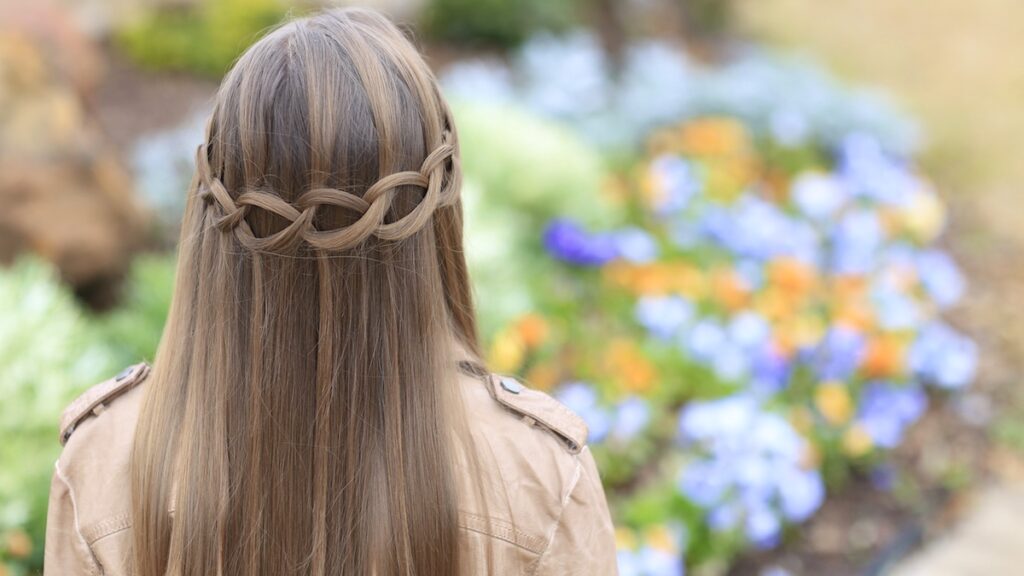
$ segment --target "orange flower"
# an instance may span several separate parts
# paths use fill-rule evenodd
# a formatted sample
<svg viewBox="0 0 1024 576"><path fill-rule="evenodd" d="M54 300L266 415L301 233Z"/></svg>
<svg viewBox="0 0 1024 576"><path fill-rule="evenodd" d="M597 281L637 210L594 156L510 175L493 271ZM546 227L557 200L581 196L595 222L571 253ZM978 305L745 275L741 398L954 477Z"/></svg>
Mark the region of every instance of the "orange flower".
<svg viewBox="0 0 1024 576"><path fill-rule="evenodd" d="M550 363L541 363L531 368L526 374L525 379L531 387L544 391L549 391L557 384L559 377L559 371L557 367Z"/></svg>
<svg viewBox="0 0 1024 576"><path fill-rule="evenodd" d="M14 529L7 533L5 540L7 550L11 557L16 558L24 558L30 555L33 549L33 543L30 536L24 531L19 529Z"/></svg>
<svg viewBox="0 0 1024 576"><path fill-rule="evenodd" d="M735 270L730 268L721 268L712 273L711 280L711 296L732 312L744 308L748 305L750 294L745 282Z"/></svg>
<svg viewBox="0 0 1024 576"><path fill-rule="evenodd" d="M769 283L796 299L804 298L818 287L818 275L815 269L801 261L790 257L781 257L770 262L767 269L767 278Z"/></svg>
<svg viewBox="0 0 1024 576"><path fill-rule="evenodd" d="M549 331L549 327L547 322L543 317L538 314L531 313L523 316L515 323L515 328L525 346L531 348L541 345L547 338Z"/></svg>
<svg viewBox="0 0 1024 576"><path fill-rule="evenodd" d="M735 119L720 117L708 117L692 121L683 125L679 134L679 148L683 153L695 155L725 155L734 154L746 151L750 145L749 135L744 125Z"/></svg>
<svg viewBox="0 0 1024 576"><path fill-rule="evenodd" d="M871 339L868 344L862 368L866 376L870 378L883 378L898 375L906 369L907 343L902 339L892 334L882 334Z"/></svg>
<svg viewBox="0 0 1024 576"><path fill-rule="evenodd" d="M641 353L633 342L623 339L616 339L610 344L605 362L607 370L617 382L621 383L622 387L628 391L641 393L650 389L654 383L657 376L654 366Z"/></svg>
<svg viewBox="0 0 1024 576"><path fill-rule="evenodd" d="M682 263L665 262L645 264L634 264L617 260L603 267L602 271L605 281L612 285L639 295L664 295L672 293L682 294L692 298L698 298L703 294L705 287L705 279L699 270Z"/></svg>

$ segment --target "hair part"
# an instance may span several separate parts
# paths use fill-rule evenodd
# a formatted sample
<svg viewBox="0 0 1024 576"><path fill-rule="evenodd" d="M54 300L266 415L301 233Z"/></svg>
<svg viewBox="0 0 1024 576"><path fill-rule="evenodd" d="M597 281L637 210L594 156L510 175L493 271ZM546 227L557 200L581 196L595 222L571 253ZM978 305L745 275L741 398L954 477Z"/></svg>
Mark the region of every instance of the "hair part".
<svg viewBox="0 0 1024 576"><path fill-rule="evenodd" d="M137 576L236 574L458 574L461 564L458 534L459 490L455 468L470 440L456 387L457 361L465 358L481 366L473 306L463 251L457 132L434 76L412 45L392 23L374 12L347 8L287 22L250 47L223 80L199 155L182 227L174 296L137 427L132 458L133 562Z"/></svg>

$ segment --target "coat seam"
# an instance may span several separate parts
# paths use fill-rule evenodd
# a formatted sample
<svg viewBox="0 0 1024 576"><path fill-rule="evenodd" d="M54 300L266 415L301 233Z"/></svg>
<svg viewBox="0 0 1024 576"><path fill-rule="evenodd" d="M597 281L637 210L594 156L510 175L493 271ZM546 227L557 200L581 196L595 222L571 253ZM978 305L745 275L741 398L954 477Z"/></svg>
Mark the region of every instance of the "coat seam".
<svg viewBox="0 0 1024 576"><path fill-rule="evenodd" d="M582 466L578 454L574 454L575 468L573 476L568 488L560 501L560 507L554 524L548 535L547 542L537 559L532 569L528 572L528 576L535 576L552 545L556 536L569 500L572 494L575 490L582 475ZM584 450L589 449L585 445Z"/></svg>
<svg viewBox="0 0 1024 576"><path fill-rule="evenodd" d="M76 499L74 490L61 469L59 459L55 464L55 471L58 477L67 488L72 507L74 522L74 526L75 534L84 546L89 555L89 559L92 563L88 568L89 574L93 576L100 576L102 573L99 567L99 563L90 545L81 532Z"/></svg>

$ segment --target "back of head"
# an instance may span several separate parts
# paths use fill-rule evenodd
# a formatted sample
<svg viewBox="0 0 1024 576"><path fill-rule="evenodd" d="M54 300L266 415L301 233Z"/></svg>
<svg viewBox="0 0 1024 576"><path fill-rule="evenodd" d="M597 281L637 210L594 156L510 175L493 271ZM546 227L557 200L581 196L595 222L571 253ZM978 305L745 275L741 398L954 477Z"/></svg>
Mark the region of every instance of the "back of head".
<svg viewBox="0 0 1024 576"><path fill-rule="evenodd" d="M457 514L453 438L461 429L455 390L456 348L478 361L476 330L463 253L457 134L450 113L426 64L396 26L371 11L346 9L288 22L252 46L224 79L202 144L184 218L173 302L136 433L132 464L135 573L139 576L233 574L453 574L458 572Z"/></svg>

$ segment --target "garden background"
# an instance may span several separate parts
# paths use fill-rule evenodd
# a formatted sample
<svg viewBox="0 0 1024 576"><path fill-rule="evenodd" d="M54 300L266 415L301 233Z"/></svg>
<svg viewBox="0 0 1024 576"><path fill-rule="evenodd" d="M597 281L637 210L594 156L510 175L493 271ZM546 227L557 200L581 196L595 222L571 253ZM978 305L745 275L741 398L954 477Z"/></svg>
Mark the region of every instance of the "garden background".
<svg viewBox="0 0 1024 576"><path fill-rule="evenodd" d="M617 526L622 574L1014 574L1024 557L1019 535L1024 516L1024 406L1017 383L1024 354L1024 322L1014 297L1023 285L1024 73L1023 5L1009 0L929 0L623 0L380 0L372 4L408 24L453 101L466 170L467 246L491 366L555 395L586 418ZM218 79L241 50L277 21L327 4L270 0L4 0L0 2L0 542L0 575L36 574L41 568L46 499L60 411L77 393L135 361L152 359L169 302L176 232L196 146Z"/></svg>

